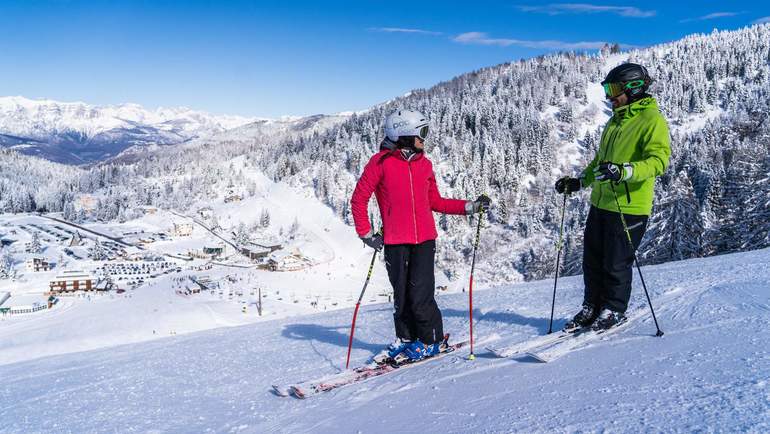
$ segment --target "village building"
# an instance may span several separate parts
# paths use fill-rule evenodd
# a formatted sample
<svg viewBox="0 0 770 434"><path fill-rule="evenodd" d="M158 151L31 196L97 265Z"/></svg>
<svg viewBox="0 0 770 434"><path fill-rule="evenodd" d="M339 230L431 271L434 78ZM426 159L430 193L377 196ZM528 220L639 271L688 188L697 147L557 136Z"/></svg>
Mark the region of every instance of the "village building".
<svg viewBox="0 0 770 434"><path fill-rule="evenodd" d="M297 249L291 252L278 251L271 254L267 263L267 268L272 271L296 271L307 268L313 265L311 260L306 257Z"/></svg>
<svg viewBox="0 0 770 434"><path fill-rule="evenodd" d="M34 257L27 260L25 264L27 272L35 272L48 271L52 269L52 265L43 258L38 257Z"/></svg>
<svg viewBox="0 0 770 434"><path fill-rule="evenodd" d="M202 250L203 254L210 257L212 259L223 255L225 250L223 246L204 246Z"/></svg>
<svg viewBox="0 0 770 434"><path fill-rule="evenodd" d="M70 247L72 247L81 245L82 241L81 234L80 236L79 231L77 231L72 235L74 236L70 239L69 246Z"/></svg>
<svg viewBox="0 0 770 434"><path fill-rule="evenodd" d="M88 291L95 290L94 279L90 274L82 271L68 270L57 276L52 280L51 280L49 285L51 293L82 291Z"/></svg>
<svg viewBox="0 0 770 434"><path fill-rule="evenodd" d="M82 194L78 196L77 203L78 208L85 211L90 212L95 210L98 203L98 200L94 196L86 194Z"/></svg>
<svg viewBox="0 0 770 434"><path fill-rule="evenodd" d="M180 237L187 236L191 236L193 232L193 223L173 223L172 235Z"/></svg>
<svg viewBox="0 0 770 434"><path fill-rule="evenodd" d="M239 202L242 200L242 196L238 194L227 194L224 199L224 203Z"/></svg>

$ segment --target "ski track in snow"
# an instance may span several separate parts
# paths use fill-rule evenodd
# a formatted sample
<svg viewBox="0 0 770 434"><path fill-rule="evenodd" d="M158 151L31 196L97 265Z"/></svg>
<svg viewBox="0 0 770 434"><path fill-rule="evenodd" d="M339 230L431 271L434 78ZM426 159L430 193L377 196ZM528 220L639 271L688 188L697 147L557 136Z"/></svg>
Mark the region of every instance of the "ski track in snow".
<svg viewBox="0 0 770 434"><path fill-rule="evenodd" d="M467 349L442 359L302 400L276 397L269 386L298 382L337 372L344 367L351 311L343 310L200 332L98 350L53 356L0 366L0 432L254 432L563 432L586 431L635 432L681 432L704 431L767 432L770 428L770 336L770 249L643 267L664 337L654 338L655 327L648 313L606 340L598 340L551 363L539 364L528 358L497 359L477 344L475 361L466 360ZM552 280L498 287L474 294L476 342L497 335L496 344L513 344L547 331ZM350 364L362 364L392 339L392 315L388 304L362 306ZM468 334L467 294L439 295L447 330L459 339ZM582 277L560 279L554 327L560 327L577 308L582 296ZM631 307L648 311L636 271Z"/></svg>

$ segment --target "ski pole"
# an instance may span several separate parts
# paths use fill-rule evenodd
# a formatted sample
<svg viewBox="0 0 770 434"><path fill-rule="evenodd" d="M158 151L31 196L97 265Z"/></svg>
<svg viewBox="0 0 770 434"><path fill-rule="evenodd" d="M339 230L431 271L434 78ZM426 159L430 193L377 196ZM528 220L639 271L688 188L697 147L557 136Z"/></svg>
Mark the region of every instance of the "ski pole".
<svg viewBox="0 0 770 434"><path fill-rule="evenodd" d="M655 336L660 337L665 333L659 327L651 300L641 271L631 236L616 193L614 184L610 182L611 189L613 193L614 199L617 206L623 228L626 234L636 267L639 274L640 278L651 312L657 331Z"/></svg>
<svg viewBox="0 0 770 434"><path fill-rule="evenodd" d="M479 243L481 225L485 211L482 210L479 217L474 246L472 260L472 264L469 283L469 308L470 330L470 351L469 360L474 360L475 356L473 350L473 297L472 293L473 285L473 277L475 266L476 253Z"/></svg>
<svg viewBox="0 0 770 434"><path fill-rule="evenodd" d="M552 334L552 326L554 313L557 284L559 273L560 260L560 256L562 248L563 240L563 233L565 213L566 204L568 193L567 195L566 191L562 194L564 195L561 213L561 220L559 232L559 239L557 245L557 253L555 274L553 291L551 312L549 324L549 328L547 334Z"/></svg>
<svg viewBox="0 0 770 434"><path fill-rule="evenodd" d="M359 310L362 299L371 277L377 254L379 251L375 249L374 253L371 260L366 279L358 300L355 306L354 315L353 315L349 340L346 363L346 369L348 369L354 334L357 315Z"/></svg>

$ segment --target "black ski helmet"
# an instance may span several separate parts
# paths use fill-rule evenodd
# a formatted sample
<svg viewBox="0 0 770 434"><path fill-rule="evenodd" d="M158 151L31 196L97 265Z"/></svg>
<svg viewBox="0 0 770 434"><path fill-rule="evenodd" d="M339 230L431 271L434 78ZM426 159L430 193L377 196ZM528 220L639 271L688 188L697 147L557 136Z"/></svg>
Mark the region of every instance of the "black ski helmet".
<svg viewBox="0 0 770 434"><path fill-rule="evenodd" d="M625 63L612 69L601 83L605 89L605 93L610 97L615 97L625 92L631 102L645 95L650 85L653 81L645 67L641 65L633 63Z"/></svg>

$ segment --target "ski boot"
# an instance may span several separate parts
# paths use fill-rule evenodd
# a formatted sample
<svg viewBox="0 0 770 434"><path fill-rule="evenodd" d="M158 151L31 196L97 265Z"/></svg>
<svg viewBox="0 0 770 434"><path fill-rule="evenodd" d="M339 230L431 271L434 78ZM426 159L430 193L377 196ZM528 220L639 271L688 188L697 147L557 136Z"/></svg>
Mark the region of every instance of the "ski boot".
<svg viewBox="0 0 770 434"><path fill-rule="evenodd" d="M596 320L599 315L599 313L593 305L585 303L582 307L581 311L576 314L573 319L566 323L563 330L567 332L572 332L584 327L591 326Z"/></svg>
<svg viewBox="0 0 770 434"><path fill-rule="evenodd" d="M600 333L617 326L625 322L628 318L622 313L613 311L609 309L603 309L598 317L592 326L592 329Z"/></svg>
<svg viewBox="0 0 770 434"><path fill-rule="evenodd" d="M437 343L426 345L418 340L409 344L402 353L393 358L396 364L400 364L411 363L422 360L426 358L431 357L440 353L442 349L442 343Z"/></svg>
<svg viewBox="0 0 770 434"><path fill-rule="evenodd" d="M380 353L373 357L373 362L380 365L393 361L398 355L403 353L406 348L413 342L409 341L400 339L402 338L397 338L394 342L390 344L386 349L380 352Z"/></svg>

